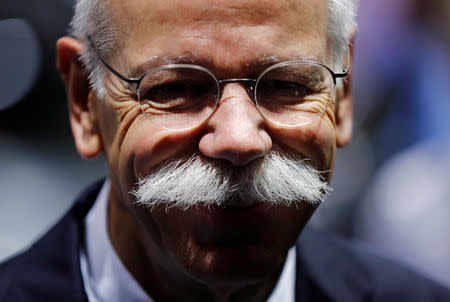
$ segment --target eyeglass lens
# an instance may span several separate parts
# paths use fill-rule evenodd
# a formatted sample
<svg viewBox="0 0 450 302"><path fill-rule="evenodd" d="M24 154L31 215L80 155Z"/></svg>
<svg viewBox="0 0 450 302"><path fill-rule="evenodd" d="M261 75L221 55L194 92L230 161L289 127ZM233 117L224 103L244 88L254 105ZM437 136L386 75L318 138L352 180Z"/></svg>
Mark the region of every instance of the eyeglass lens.
<svg viewBox="0 0 450 302"><path fill-rule="evenodd" d="M139 89L139 100L144 114L157 124L164 127L177 129L194 127L209 118L215 109L219 91L218 83L214 77L205 71L191 68L179 67L181 68L163 68L147 74L142 80Z"/></svg>
<svg viewBox="0 0 450 302"><path fill-rule="evenodd" d="M220 92L220 87L215 77L205 69L200 69L192 67L162 67L145 75L140 84L138 93L142 111L151 121L163 127L173 129L189 128L197 126L209 118L213 113L217 105ZM267 69L258 79L255 88L255 101L262 115L267 119L279 125L293 126L306 124L321 116L325 111L332 100L334 89L334 83L331 73L325 67L311 63L292 62L286 65L282 65Z"/></svg>
<svg viewBox="0 0 450 302"><path fill-rule="evenodd" d="M322 66L308 63L293 63L287 65L281 66L268 70L260 76L255 88L256 101L260 111L268 120L280 125L293 126L306 124L321 116L325 111L333 98L334 86L333 78L329 70Z"/></svg>

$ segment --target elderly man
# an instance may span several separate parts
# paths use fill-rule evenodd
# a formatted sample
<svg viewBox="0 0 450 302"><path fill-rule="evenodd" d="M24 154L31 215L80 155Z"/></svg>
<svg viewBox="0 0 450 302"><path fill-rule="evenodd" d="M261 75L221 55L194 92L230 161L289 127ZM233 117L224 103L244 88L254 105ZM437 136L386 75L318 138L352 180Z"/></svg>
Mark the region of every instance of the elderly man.
<svg viewBox="0 0 450 302"><path fill-rule="evenodd" d="M79 0L72 24L74 38L65 37L58 41L58 67L67 86L71 126L78 152L87 159L105 152L110 176L101 184L96 184L80 197L74 207L53 230L26 252L2 265L0 301L348 301L418 301L444 298L449 292L420 277L410 276L405 269L390 265L346 243L306 230L296 246L297 238L315 209L327 193L336 147L345 146L351 137L352 107L349 66L356 5L352 0L233 1L215 0L178 1L174 0Z"/></svg>

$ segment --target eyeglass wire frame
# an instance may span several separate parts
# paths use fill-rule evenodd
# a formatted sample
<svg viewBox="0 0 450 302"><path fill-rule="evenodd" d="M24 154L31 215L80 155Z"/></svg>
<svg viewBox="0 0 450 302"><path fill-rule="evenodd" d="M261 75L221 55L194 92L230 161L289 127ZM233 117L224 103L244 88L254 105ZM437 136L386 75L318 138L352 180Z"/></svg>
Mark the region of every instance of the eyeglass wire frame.
<svg viewBox="0 0 450 302"><path fill-rule="evenodd" d="M205 122L214 114L222 95L222 90L221 85L231 83L241 82L252 83L249 87L252 93L253 101L261 115L267 120L276 125L290 128L303 126L312 122L318 118L320 118L327 109L331 101L327 105L327 106L319 116L307 122L293 125L279 123L267 117L262 111L257 101L256 88L259 81L265 74L273 69L297 63L301 63L315 65L323 67L331 74L333 81L332 93L329 98L333 99L338 78L344 78L348 75L350 67L350 56L347 56L347 62L346 66L341 73L336 73L327 66L318 62L307 60L293 60L281 62L268 67L256 78L237 78L223 79L219 80L209 69L195 64L168 64L155 67L148 70L140 77L133 78L129 78L123 75L116 70L107 62L103 58L97 51L92 37L88 34L89 45L104 66L118 78L130 84L136 84L136 90L139 91L140 85L143 79L150 73L159 69L188 68L193 69L208 73L215 81L218 89L218 93L214 108L208 118L196 125L185 128L175 128L178 130L187 130L199 126ZM172 129L161 125L157 125L163 128Z"/></svg>

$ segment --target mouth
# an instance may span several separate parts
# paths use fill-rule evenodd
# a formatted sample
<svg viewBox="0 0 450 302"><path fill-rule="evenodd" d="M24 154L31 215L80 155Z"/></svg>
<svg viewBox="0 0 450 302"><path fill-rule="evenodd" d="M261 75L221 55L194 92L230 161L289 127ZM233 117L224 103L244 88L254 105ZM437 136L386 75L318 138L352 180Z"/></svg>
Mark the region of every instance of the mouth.
<svg viewBox="0 0 450 302"><path fill-rule="evenodd" d="M263 202L252 199L244 199L237 196L232 198L231 198L226 201L219 206L219 207L228 209L232 209L251 208Z"/></svg>
<svg viewBox="0 0 450 302"><path fill-rule="evenodd" d="M195 230L199 242L205 245L228 247L259 244L262 240L260 237L262 228L264 223L270 215L269 204L262 202L253 201L243 204L242 202L236 203L229 203L225 205L203 206L195 207L191 213L196 217Z"/></svg>

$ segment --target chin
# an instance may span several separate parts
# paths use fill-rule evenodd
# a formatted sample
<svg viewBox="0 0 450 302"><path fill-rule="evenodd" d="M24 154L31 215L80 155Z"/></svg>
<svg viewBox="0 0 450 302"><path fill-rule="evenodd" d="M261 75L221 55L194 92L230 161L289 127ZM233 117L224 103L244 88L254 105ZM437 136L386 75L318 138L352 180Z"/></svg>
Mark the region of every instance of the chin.
<svg viewBox="0 0 450 302"><path fill-rule="evenodd" d="M263 203L259 203L248 207L234 207L202 206L192 207L186 210L172 208L168 210L153 211L151 215L158 226L162 244L161 249L171 256L169 261L176 265L188 275L203 283L213 281L219 284L229 284L258 283L279 273L282 268L287 252L294 244L300 232L310 215L310 211L305 211L300 207L274 206Z"/></svg>
<svg viewBox="0 0 450 302"><path fill-rule="evenodd" d="M258 244L253 243L247 244L242 243L238 244L225 246L221 245L214 246L208 245L209 246L200 245L196 247L195 257L187 251L188 255L184 260L188 260L182 264L188 274L202 283L209 283L212 281L218 285L228 285L253 284L265 281L280 271L283 265L285 252Z"/></svg>

